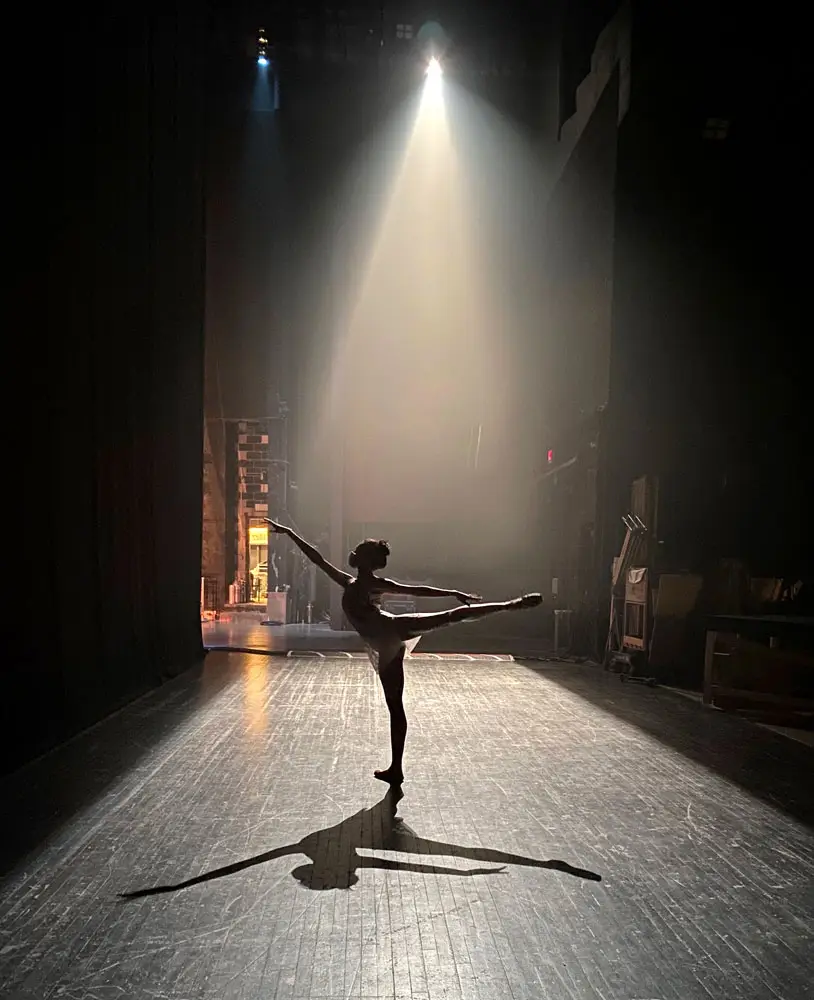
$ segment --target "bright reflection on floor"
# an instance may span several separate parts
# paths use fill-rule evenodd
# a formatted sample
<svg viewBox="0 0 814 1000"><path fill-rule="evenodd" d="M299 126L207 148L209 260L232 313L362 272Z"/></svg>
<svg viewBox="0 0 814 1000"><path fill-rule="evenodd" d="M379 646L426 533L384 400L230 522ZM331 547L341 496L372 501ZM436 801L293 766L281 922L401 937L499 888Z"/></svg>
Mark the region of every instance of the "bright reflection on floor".
<svg viewBox="0 0 814 1000"><path fill-rule="evenodd" d="M243 709L245 728L250 734L258 735L264 733L267 727L269 695L267 690L268 674L268 664L258 657L246 657L243 665L242 680Z"/></svg>

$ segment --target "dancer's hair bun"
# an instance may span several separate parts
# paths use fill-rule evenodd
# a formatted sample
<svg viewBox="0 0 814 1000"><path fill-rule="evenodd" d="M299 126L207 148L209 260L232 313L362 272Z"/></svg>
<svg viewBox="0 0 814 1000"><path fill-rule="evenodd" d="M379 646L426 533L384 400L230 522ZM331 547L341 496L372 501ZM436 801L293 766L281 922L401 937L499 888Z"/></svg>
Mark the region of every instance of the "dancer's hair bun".
<svg viewBox="0 0 814 1000"><path fill-rule="evenodd" d="M358 544L356 548L349 554L348 563L353 568L363 567L371 571L375 571L385 567L390 553L390 546L386 540L366 539Z"/></svg>

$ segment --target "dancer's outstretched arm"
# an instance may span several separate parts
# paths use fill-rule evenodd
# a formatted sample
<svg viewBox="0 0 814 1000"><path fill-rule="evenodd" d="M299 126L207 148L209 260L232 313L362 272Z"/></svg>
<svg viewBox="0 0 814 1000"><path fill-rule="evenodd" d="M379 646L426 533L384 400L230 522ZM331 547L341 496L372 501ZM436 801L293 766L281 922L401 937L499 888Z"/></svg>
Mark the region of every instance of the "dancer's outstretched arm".
<svg viewBox="0 0 814 1000"><path fill-rule="evenodd" d="M353 579L351 575L340 570L332 564L315 548L298 535L292 529L270 519L264 518L274 532L288 535L291 539L307 557L311 561L335 582L345 588Z"/></svg>
<svg viewBox="0 0 814 1000"><path fill-rule="evenodd" d="M464 603L477 602L482 600L481 596L457 591L421 585L410 585L386 578L378 578L382 591L388 593L397 593L420 597L453 597Z"/></svg>

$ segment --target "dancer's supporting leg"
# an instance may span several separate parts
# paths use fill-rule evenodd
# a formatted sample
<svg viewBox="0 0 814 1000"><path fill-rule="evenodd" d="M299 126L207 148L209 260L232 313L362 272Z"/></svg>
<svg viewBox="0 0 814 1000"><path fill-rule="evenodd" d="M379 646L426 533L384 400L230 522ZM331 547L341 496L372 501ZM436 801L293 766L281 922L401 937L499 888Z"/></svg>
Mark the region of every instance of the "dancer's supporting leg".
<svg viewBox="0 0 814 1000"><path fill-rule="evenodd" d="M390 717L391 756L391 764L388 769L373 772L375 777L393 785L401 785L403 781L403 757L407 728L406 714L403 705L404 674L403 665L405 650L403 645L394 658L384 664L380 662L379 673Z"/></svg>
<svg viewBox="0 0 814 1000"><path fill-rule="evenodd" d="M542 603L542 595L534 593L513 600L469 605L462 605L447 611L394 616L404 638L430 631L460 622L471 621L503 611L535 607Z"/></svg>

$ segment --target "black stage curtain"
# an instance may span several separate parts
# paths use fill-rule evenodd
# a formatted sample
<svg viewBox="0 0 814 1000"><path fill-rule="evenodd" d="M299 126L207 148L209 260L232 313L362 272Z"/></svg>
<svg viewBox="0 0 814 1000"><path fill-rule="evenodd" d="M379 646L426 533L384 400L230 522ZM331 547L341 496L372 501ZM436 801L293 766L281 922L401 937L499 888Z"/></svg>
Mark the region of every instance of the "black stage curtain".
<svg viewBox="0 0 814 1000"><path fill-rule="evenodd" d="M7 441L11 446L6 489L8 528L6 653L3 664L3 766L7 770L91 723L203 657L199 618L203 408L205 11L199 6L169 3L156 13L65 16L32 26L27 37L38 39L26 74L18 76L11 125L10 248L14 257L7 359Z"/></svg>

